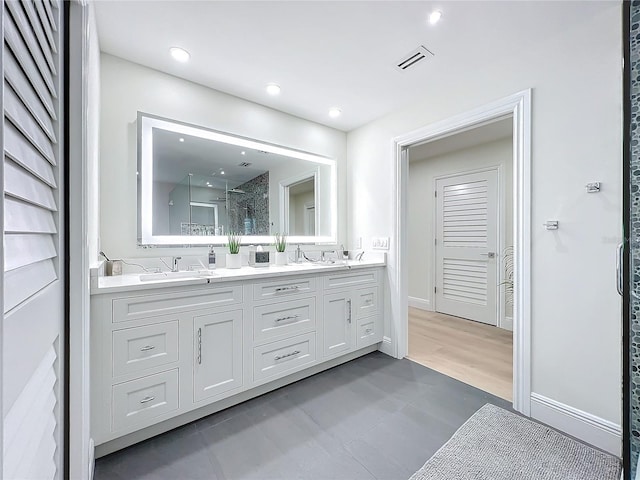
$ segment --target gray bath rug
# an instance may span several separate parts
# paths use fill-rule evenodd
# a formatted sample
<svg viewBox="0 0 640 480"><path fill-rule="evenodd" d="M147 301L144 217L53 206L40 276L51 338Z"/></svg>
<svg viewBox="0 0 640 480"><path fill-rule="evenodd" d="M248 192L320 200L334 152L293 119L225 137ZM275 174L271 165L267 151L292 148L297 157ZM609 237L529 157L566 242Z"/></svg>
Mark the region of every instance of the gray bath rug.
<svg viewBox="0 0 640 480"><path fill-rule="evenodd" d="M621 469L620 461L615 457L592 448L565 436L550 428L509 412L493 405L487 404L477 411L425 465L409 480L619 480Z"/></svg>

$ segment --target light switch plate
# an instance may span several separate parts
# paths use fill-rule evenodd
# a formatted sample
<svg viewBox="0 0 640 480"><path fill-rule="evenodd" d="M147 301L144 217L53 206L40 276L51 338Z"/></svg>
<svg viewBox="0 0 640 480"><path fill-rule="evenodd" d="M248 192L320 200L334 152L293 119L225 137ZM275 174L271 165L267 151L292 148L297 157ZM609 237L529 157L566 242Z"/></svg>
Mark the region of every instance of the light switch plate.
<svg viewBox="0 0 640 480"><path fill-rule="evenodd" d="M388 250L389 248L389 237L373 237L372 240L372 247L373 249L382 250Z"/></svg>

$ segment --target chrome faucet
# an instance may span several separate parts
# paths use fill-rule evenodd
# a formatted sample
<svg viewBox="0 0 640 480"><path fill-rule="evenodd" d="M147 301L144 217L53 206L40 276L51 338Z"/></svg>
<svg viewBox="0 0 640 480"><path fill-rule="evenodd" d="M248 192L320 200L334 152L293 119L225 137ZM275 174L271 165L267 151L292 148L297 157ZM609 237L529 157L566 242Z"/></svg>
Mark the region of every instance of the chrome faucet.
<svg viewBox="0 0 640 480"><path fill-rule="evenodd" d="M178 256L172 258L172 266L171 271L174 272L178 272L179 270L178 265L178 261L182 259L182 257Z"/></svg>
<svg viewBox="0 0 640 480"><path fill-rule="evenodd" d="M364 254L365 253L364 250L358 254L357 255L354 260L361 261Z"/></svg>

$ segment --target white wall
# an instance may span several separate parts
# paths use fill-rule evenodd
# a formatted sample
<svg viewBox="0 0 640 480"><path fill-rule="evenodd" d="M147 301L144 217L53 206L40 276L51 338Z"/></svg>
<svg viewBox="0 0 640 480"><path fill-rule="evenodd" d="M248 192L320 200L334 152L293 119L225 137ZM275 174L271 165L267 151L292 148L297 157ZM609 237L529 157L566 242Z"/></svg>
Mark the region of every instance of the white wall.
<svg viewBox="0 0 640 480"><path fill-rule="evenodd" d="M488 51L485 67L452 77L445 72L433 72L423 96L412 104L348 134L348 169L349 239L362 237L364 246L371 246L371 236L390 236L392 247L388 260L388 277L392 283L397 267L393 252L394 237L393 208L396 194L393 190L394 166L392 138L483 105L527 88L532 88L532 313L532 391L617 424L621 422L621 302L615 287L615 248L621 238L622 106L622 25L621 6L617 1L591 18L582 18L557 36L530 39L530 49L514 52L510 58L492 58ZM585 183L600 180L604 187L600 194L586 194ZM541 225L548 219L559 219L560 229L555 232L546 231ZM387 315L384 335L395 339L393 324ZM580 5L576 4L575 15L581 15Z"/></svg>
<svg viewBox="0 0 640 480"><path fill-rule="evenodd" d="M267 142L302 150L336 159L338 167L338 235L339 243L346 234L345 191L346 133L308 121L159 72L103 53L101 59L100 214L100 239L102 249L113 258L149 256L158 256L158 249L137 249L136 150L136 122L137 111L153 114ZM183 253L183 249L162 249L162 256Z"/></svg>
<svg viewBox="0 0 640 480"><path fill-rule="evenodd" d="M505 247L513 245L513 211L512 186L513 154L511 137L467 148L424 159L413 158L413 153L410 149L410 163L408 181L408 224L407 228L409 256L410 260L408 267L409 280L408 284L409 296L421 300L433 308L433 274L434 264L433 233L435 210L435 199L434 194L435 178L443 175L469 171L485 167L501 166L501 187L504 191ZM507 316L510 316L510 307L507 307Z"/></svg>

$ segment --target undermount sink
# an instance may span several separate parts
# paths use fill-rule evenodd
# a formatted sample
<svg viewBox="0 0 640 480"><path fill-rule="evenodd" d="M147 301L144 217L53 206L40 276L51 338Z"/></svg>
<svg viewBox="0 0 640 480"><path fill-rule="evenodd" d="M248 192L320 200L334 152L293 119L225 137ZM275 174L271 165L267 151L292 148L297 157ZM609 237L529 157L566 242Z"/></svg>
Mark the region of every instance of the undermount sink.
<svg viewBox="0 0 640 480"><path fill-rule="evenodd" d="M208 272L186 271L178 271L176 272L168 272L148 273L140 274L139 277L140 281L154 281L161 280L180 279L191 278L196 279L201 278L207 276L211 276L212 274Z"/></svg>

